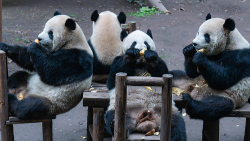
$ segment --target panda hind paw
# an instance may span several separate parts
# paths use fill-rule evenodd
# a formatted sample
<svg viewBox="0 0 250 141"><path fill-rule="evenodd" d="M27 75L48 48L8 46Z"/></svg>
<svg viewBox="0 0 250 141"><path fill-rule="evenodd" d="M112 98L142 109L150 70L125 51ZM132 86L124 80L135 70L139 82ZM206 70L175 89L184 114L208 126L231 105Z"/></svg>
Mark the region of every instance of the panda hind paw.
<svg viewBox="0 0 250 141"><path fill-rule="evenodd" d="M183 96L183 100L187 102L192 102L193 100L189 94L183 93L182 96Z"/></svg>

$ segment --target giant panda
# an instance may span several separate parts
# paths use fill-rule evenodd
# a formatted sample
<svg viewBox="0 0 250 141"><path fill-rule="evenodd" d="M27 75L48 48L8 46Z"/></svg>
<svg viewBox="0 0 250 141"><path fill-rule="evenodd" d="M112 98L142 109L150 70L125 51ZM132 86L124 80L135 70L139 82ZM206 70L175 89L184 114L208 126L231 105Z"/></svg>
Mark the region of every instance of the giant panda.
<svg viewBox="0 0 250 141"><path fill-rule="evenodd" d="M38 36L40 44L34 42L29 47L25 46L11 45L4 43L0 43L0 49L6 52L7 56L22 68L32 72L20 71L15 73L8 78L7 85L10 93L8 94L10 111L11 114L16 116L21 119L36 119L48 116L60 114L68 111L77 105L81 101L84 90L89 88L91 84L93 68L93 54L79 25L68 16L62 15L57 10L52 18L48 20L42 32Z"/></svg>
<svg viewBox="0 0 250 141"><path fill-rule="evenodd" d="M250 68L249 70L250 62L250 44L240 33L235 27L235 21L229 18L225 20L220 18L211 18L211 14L208 14L204 23L200 26L196 38L192 41L194 42L183 49L183 53L185 57L185 72L176 71L172 72L174 76L173 85L184 90L183 98L187 103L186 108L187 114L189 114L190 118L206 120L210 121L218 119L231 113L236 108L241 108L250 96ZM203 48L205 52L196 52Z"/></svg>
<svg viewBox="0 0 250 141"><path fill-rule="evenodd" d="M97 9L92 13L91 18L92 22L93 20L93 32L88 42L93 52L94 56L93 80L94 81L105 81L107 80L110 69L110 67L115 57L121 55L122 53L122 42L120 39L120 34L122 30L121 25L125 23L126 21L126 15L122 12L120 12L118 16L114 13L109 11L105 11L98 14L98 13Z"/></svg>
<svg viewBox="0 0 250 141"><path fill-rule="evenodd" d="M154 41L153 42L151 31L149 30L145 33L139 30L134 31L128 35L124 29L121 33L121 39L123 42L123 51L124 55L116 57L112 63L110 72L109 77L107 81L107 87L109 91L110 103L104 117L107 130L112 135L114 135L113 130L114 117L115 109L115 77L116 73L121 72L125 72L129 76L142 76L142 74L146 74L154 77L162 77L163 74L169 73L167 66L165 63L158 55L155 51L156 49ZM127 97L126 118L126 122L127 136L132 132L140 132L145 133L153 129L160 132L161 112L161 87L152 87L152 92L143 86L127 86ZM186 141L186 136L185 123L182 117L175 106L174 101L172 104L172 113L171 136L171 141ZM143 55L139 55L141 50L147 49Z"/></svg>

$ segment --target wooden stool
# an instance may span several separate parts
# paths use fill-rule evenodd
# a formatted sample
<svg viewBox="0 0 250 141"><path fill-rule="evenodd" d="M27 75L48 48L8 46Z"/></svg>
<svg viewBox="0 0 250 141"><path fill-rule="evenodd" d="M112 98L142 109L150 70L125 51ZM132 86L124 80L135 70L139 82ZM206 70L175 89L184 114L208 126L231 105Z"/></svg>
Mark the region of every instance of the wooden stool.
<svg viewBox="0 0 250 141"><path fill-rule="evenodd" d="M43 141L52 141L52 119L54 119L57 117L55 116L47 117L43 119L33 120L21 120L16 117L10 117L9 112L8 98L7 87L7 65L6 60L7 60L5 52L1 51L0 52L0 97L0 118L1 124L0 122L1 140L4 141L14 141L14 135L13 128L13 124L28 123L38 122L42 122L43 134Z"/></svg>
<svg viewBox="0 0 250 141"><path fill-rule="evenodd" d="M219 141L219 120L215 120L217 121L209 122L203 121L202 141ZM250 141L250 105L249 103L245 103L242 108L236 109L229 115L225 117L246 117L245 130L245 132L244 141Z"/></svg>

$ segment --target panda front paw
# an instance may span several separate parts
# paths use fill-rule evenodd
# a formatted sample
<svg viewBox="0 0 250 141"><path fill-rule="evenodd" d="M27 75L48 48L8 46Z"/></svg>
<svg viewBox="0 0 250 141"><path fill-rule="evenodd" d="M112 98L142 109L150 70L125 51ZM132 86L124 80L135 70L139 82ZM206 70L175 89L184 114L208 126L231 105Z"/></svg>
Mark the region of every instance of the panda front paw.
<svg viewBox="0 0 250 141"><path fill-rule="evenodd" d="M3 50L4 52L8 52L8 48L7 44L6 44L2 42L0 44L0 50Z"/></svg>
<svg viewBox="0 0 250 141"><path fill-rule="evenodd" d="M15 112L15 108L16 104L18 101L17 97L13 94L9 93L8 94L8 98L9 106L9 110L11 114L12 115L16 115Z"/></svg>
<svg viewBox="0 0 250 141"><path fill-rule="evenodd" d="M144 54L144 57L147 62L157 61L158 55L155 51L151 50L146 50Z"/></svg>
<svg viewBox="0 0 250 141"><path fill-rule="evenodd" d="M200 66L204 66L207 59L204 53L202 52L197 52L199 53L195 53L194 57L193 55L193 60L192 61L195 65Z"/></svg>
<svg viewBox="0 0 250 141"><path fill-rule="evenodd" d="M182 96L183 100L187 102L192 102L193 100L189 94L183 93Z"/></svg>
<svg viewBox="0 0 250 141"><path fill-rule="evenodd" d="M42 50L42 49L41 45L35 42L33 42L30 46L29 48L28 46L27 52L30 53L35 53L40 50Z"/></svg>
<svg viewBox="0 0 250 141"><path fill-rule="evenodd" d="M196 107L197 103L196 102L198 101L193 100L189 94L184 94L183 92L183 100L186 101L186 104L185 108L186 112L189 116L191 118L197 118L198 113L196 108L198 107Z"/></svg>
<svg viewBox="0 0 250 141"><path fill-rule="evenodd" d="M192 62L193 57L196 52L196 51L193 45L191 44L187 46L183 49L183 53L185 57L185 60L188 62Z"/></svg>
<svg viewBox="0 0 250 141"><path fill-rule="evenodd" d="M124 58L126 63L135 63L137 59L139 56L140 50L139 49L132 48L128 49L125 53L125 57Z"/></svg>

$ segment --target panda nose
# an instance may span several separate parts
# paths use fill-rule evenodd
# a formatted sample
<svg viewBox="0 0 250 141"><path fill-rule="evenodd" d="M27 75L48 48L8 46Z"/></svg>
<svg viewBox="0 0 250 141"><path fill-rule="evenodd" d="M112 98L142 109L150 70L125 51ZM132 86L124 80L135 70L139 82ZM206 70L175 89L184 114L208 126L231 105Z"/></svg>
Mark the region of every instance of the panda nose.
<svg viewBox="0 0 250 141"><path fill-rule="evenodd" d="M198 45L195 43L193 43L193 46L196 47Z"/></svg>
<svg viewBox="0 0 250 141"><path fill-rule="evenodd" d="M42 39L38 37L38 40L41 41Z"/></svg>

